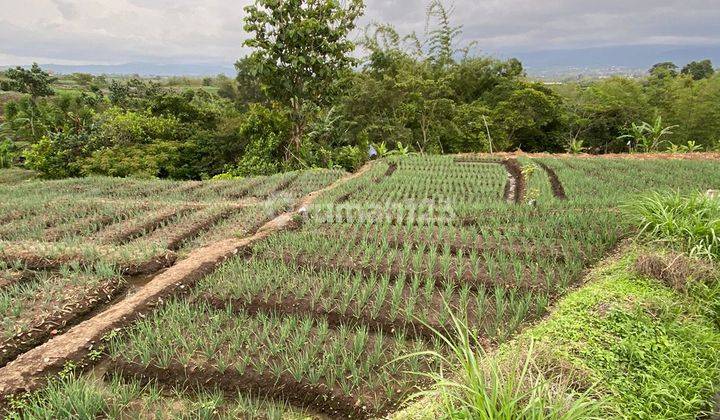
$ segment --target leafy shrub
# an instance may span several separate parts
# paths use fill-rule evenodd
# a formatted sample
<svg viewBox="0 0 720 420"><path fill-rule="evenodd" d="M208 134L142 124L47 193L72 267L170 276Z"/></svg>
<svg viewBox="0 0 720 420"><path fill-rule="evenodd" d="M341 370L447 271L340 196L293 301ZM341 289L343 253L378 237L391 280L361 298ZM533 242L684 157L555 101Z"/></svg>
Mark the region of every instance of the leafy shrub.
<svg viewBox="0 0 720 420"><path fill-rule="evenodd" d="M54 179L81 176L81 171L77 160L86 155L88 142L87 136L61 133L50 136L43 136L38 143L31 146L24 154L26 160L25 165L29 168L42 173L45 178Z"/></svg>
<svg viewBox="0 0 720 420"><path fill-rule="evenodd" d="M351 171L358 169L366 162L367 153L358 146L343 146L333 151L330 163L328 166L333 167L338 166Z"/></svg>
<svg viewBox="0 0 720 420"><path fill-rule="evenodd" d="M640 198L624 207L626 214L640 229L640 235L650 239L663 242L695 256L702 256L713 259L720 258L720 198L711 198L701 194L682 195L678 193L654 193Z"/></svg>
<svg viewBox="0 0 720 420"><path fill-rule="evenodd" d="M488 137L489 123L486 127L486 122L490 123L487 117L492 111L479 101L468 104L463 104L455 108L455 114L453 120L453 125L457 133L457 140L449 152L491 152L490 141Z"/></svg>
<svg viewBox="0 0 720 420"><path fill-rule="evenodd" d="M228 172L235 176L269 175L279 172L283 167L283 155L289 134L290 123L286 114L280 109L267 107L260 105L251 105L245 115L238 129L239 138L245 145L241 159L234 168L230 168Z"/></svg>
<svg viewBox="0 0 720 420"><path fill-rule="evenodd" d="M127 111L117 108L111 108L100 116L97 122L99 128L94 135L95 142L99 145L107 147L143 144L156 140L172 140L181 137L181 123L175 117L155 116L143 112Z"/></svg>
<svg viewBox="0 0 720 420"><path fill-rule="evenodd" d="M144 145L128 146L97 150L89 157L83 160L81 166L83 175L101 175L123 177L145 178L198 179L205 175L202 171L202 163L200 153L194 143L178 141L159 141Z"/></svg>
<svg viewBox="0 0 720 420"><path fill-rule="evenodd" d="M12 142L8 140L0 141L0 168L8 168L12 166L13 160L12 146Z"/></svg>

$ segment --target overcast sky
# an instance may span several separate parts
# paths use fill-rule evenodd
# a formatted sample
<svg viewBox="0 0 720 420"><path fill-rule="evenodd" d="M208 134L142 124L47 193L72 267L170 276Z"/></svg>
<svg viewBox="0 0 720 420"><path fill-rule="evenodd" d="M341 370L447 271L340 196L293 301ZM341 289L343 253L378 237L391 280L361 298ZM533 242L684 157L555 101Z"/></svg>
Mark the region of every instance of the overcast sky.
<svg viewBox="0 0 720 420"><path fill-rule="evenodd" d="M170 63L233 62L246 52L243 48L243 7L253 0L0 0L0 65L25 64L33 61L62 64L115 64L131 62ZM720 0L456 0L446 2L454 6L456 23L464 25L463 41L476 41L482 52L507 54L550 49L581 48L600 46L644 44L699 45L720 45ZM374 21L393 23L402 33L425 30L425 0L366 0L367 7L363 23Z"/></svg>

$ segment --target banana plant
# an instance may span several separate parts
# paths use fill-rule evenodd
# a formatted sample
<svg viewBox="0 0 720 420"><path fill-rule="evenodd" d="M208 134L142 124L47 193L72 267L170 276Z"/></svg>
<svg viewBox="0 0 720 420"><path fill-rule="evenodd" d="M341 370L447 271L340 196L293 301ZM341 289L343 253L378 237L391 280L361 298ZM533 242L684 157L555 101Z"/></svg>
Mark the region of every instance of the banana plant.
<svg viewBox="0 0 720 420"><path fill-rule="evenodd" d="M578 154L582 153L587 149L584 145L584 141L582 140L576 139L572 139L568 144L566 147L566 151L571 154Z"/></svg>
<svg viewBox="0 0 720 420"><path fill-rule="evenodd" d="M681 152L684 153L694 153L702 151L703 149L702 145L697 144L695 141L688 141L686 145L680 145L679 147Z"/></svg>
<svg viewBox="0 0 720 420"><path fill-rule="evenodd" d="M409 145L405 146L402 142L397 142L396 145L396 149L388 152L387 153L388 156L408 156L410 153L410 147Z"/></svg>
<svg viewBox="0 0 720 420"><path fill-rule="evenodd" d="M628 133L617 138L620 139L630 139L629 146L632 150L632 142L641 150L645 152L657 152L663 144L668 143L662 138L674 134L672 130L680 126L677 125L663 127L662 117L658 116L652 124L645 122L641 122L640 124L632 123Z"/></svg>

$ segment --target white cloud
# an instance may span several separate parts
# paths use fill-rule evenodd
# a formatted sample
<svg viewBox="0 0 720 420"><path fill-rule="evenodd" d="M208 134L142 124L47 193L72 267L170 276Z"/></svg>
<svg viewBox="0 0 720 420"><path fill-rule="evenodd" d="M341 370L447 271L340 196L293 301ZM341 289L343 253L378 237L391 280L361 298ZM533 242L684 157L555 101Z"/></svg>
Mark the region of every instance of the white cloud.
<svg viewBox="0 0 720 420"><path fill-rule="evenodd" d="M0 0L0 64L39 62L120 63L139 61L159 63L232 62L247 51L242 46L245 35L242 29L243 7L253 0ZM464 42L476 41L482 50L497 52L529 51L545 49L652 43L685 44L720 44L720 2L704 0L606 0L601 2L590 0L455 0L454 5L456 21L464 26ZM422 32L425 27L425 0L367 0L366 16L362 20L363 24L373 21L393 23L402 34L414 31Z"/></svg>

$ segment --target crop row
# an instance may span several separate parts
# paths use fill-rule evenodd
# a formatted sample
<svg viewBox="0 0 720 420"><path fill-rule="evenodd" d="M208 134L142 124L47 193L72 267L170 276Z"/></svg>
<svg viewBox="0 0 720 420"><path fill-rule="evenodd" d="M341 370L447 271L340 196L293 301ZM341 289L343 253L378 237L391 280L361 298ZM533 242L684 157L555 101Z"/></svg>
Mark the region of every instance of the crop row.
<svg viewBox="0 0 720 420"><path fill-rule="evenodd" d="M381 162L365 176L325 197L320 203L347 203L359 206L412 203L419 204L432 201L437 205L449 203L456 206L469 206L502 200L505 187L507 183L508 173L502 166L496 163L489 163L474 165L463 165L455 163L451 157L437 156L413 156L389 162ZM392 172L387 170L394 164Z"/></svg>
<svg viewBox="0 0 720 420"><path fill-rule="evenodd" d="M424 371L434 368L433 361L426 356L402 357L425 349L423 342L409 340L399 331L393 336L371 333L366 327L332 327L326 322L306 316L278 316L270 314L245 315L242 311L218 310L204 304L177 300L169 303L150 318L140 321L127 332L126 336L112 341L109 352L111 359L123 374L154 372L153 376L162 381L189 384L199 377L204 386L219 386L227 391L264 392L274 397L286 398L291 401L317 407L326 413L361 416L385 412L411 391L417 380L408 371Z"/></svg>
<svg viewBox="0 0 720 420"><path fill-rule="evenodd" d="M15 269L16 277L0 289L0 312L3 316L0 320L0 367L23 352L59 333L67 326L72 324L103 302L108 302L124 290L126 284L118 272L111 267L102 264L86 269L75 264L61 267L57 272L39 272ZM5 269L6 273L12 269Z"/></svg>
<svg viewBox="0 0 720 420"><path fill-rule="evenodd" d="M14 197L11 203L4 203L0 208L0 215L3 208L14 208L19 202L36 201L44 202L51 198L71 196L75 199L131 199L157 201L166 203L175 202L236 201L240 199L252 197L263 199L282 193L297 198L305 195L339 178L344 172L337 170L311 170L285 173L266 177L259 177L234 180L225 180L194 182L155 180L121 179L97 177L51 181L30 181L15 185L0 185L0 195Z"/></svg>
<svg viewBox="0 0 720 420"><path fill-rule="evenodd" d="M14 402L15 409L6 416L11 419L22 418L50 419L59 417L88 419L97 418L120 419L173 418L194 419L225 419L272 420L305 419L309 417L309 413L299 409L292 408L283 401L278 402L242 394L227 395L218 389L201 390L189 396L182 387L163 387L153 380L146 383L128 378L118 374L108 374L104 380L96 375L86 375L69 374L52 381L41 391Z"/></svg>
<svg viewBox="0 0 720 420"><path fill-rule="evenodd" d="M659 190L703 191L708 189L717 188L720 178L716 161L660 160L601 159L543 158L536 161L546 165L554 170L561 181L570 201L594 203L598 206L614 207L627 201L634 196L648 191Z"/></svg>
<svg viewBox="0 0 720 420"><path fill-rule="evenodd" d="M449 281L459 286L466 283L474 288L480 285L531 290L548 290L567 286L582 264L582 258L568 258L561 265L556 257L531 252L530 245L520 245L527 249L519 253L514 250L488 249L471 249L467 255L454 255L451 248L430 247L418 249L410 244L398 248L381 239L357 244L346 240L347 236L341 234L332 239L315 234L312 227L297 233L284 233L276 235L256 247L261 256L302 265L353 269L396 277L404 273L434 278L439 286Z"/></svg>
<svg viewBox="0 0 720 420"><path fill-rule="evenodd" d="M0 306L1 319L0 335L0 366L80 321L83 317L119 296L138 275L146 277L174 264L176 260L196 248L234 236L244 236L257 229L271 217L294 206L298 196L335 180L341 171L309 171L237 181L198 183L175 183L160 181L121 180L119 186L103 178L45 182L33 181L0 188L13 192L0 206ZM226 199L208 200L209 194L221 184L245 186L257 198L234 201ZM202 197L191 197L195 193L203 193Z"/></svg>
<svg viewBox="0 0 720 420"><path fill-rule="evenodd" d="M514 331L523 319L543 313L550 297L542 293L523 293L498 287L488 289L483 286L472 288L467 284L457 288L451 281L439 287L433 278L401 273L396 277L347 269L309 267L290 264L278 264L256 253L249 261L234 260L200 282L195 292L197 300L207 302L217 308L230 308L248 313L276 313L314 316L334 325L358 325L366 327L375 332L386 333L402 330L409 336L431 340L436 337L432 330L443 330L450 318L450 313L464 314L471 325L481 334L489 339L502 340Z"/></svg>
<svg viewBox="0 0 720 420"><path fill-rule="evenodd" d="M185 254L194 248L233 236L243 236L253 231L268 219L282 209L269 206L252 206L239 208L231 205L221 205L198 209L192 209L182 212L173 210L157 213L147 213L135 219L125 219L119 223L96 230L96 226L88 225L84 231L78 232L73 228L78 222L72 221L55 227L51 232L74 231L77 236L65 236L60 240L53 241L31 240L10 240L0 241L0 260L11 264L17 262L30 269L56 269L62 265L74 262L84 266L90 266L100 262L118 267L121 272L128 275L151 273L173 264L177 257L175 251Z"/></svg>
<svg viewBox="0 0 720 420"><path fill-rule="evenodd" d="M337 171L314 170L246 180L187 184L157 181L122 180L120 187L103 178L43 182L33 181L10 187L1 187L13 192L0 207L0 261L11 263L18 261L31 269L55 269L72 261L87 266L100 262L118 266L126 275L152 272L173 263L176 257L172 251L188 252L193 247L202 246L212 241L250 233L265 221L281 212L291 208L299 195L320 188L336 179L341 172ZM271 194L263 201L245 199L244 203L224 199L220 201L194 200L189 195L195 186L209 189L225 183L234 185L253 184L257 194ZM169 186L184 193L175 196L153 195L158 191L165 191ZM144 195L153 199L144 201L136 197ZM136 198L122 199L124 193Z"/></svg>

